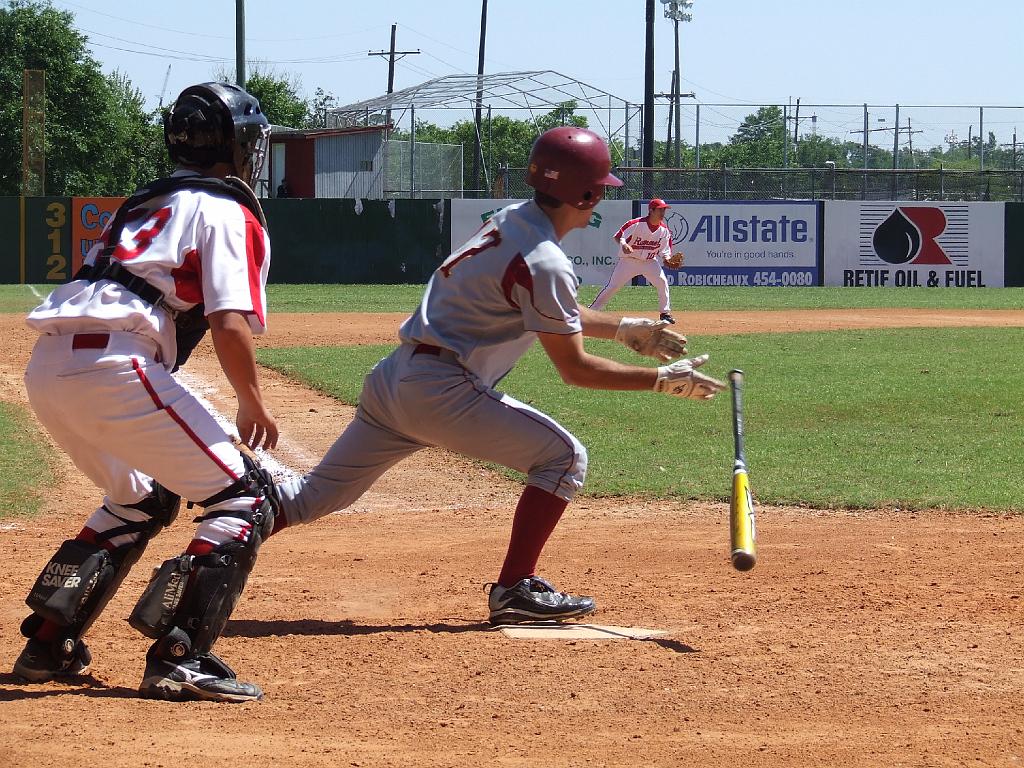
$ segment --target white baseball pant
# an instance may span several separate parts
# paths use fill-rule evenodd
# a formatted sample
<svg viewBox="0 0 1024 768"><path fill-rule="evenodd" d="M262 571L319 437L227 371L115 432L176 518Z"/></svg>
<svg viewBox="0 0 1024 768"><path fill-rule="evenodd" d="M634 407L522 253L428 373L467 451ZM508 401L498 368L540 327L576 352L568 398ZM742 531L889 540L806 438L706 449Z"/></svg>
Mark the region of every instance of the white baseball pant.
<svg viewBox="0 0 1024 768"><path fill-rule="evenodd" d="M602 310L620 289L638 275L642 275L657 288L661 313L670 312L669 286L659 259L639 259L626 256L621 256L607 284L599 293L590 307L596 310Z"/></svg>
<svg viewBox="0 0 1024 768"><path fill-rule="evenodd" d="M42 424L76 465L90 480L107 493L103 503L120 509L143 499L152 489L151 478L188 500L200 501L221 492L245 472L241 456L217 421L157 360L157 343L144 336L125 331L95 334L42 335L36 344L24 378L31 405ZM98 522L104 515L102 506L96 513Z"/></svg>

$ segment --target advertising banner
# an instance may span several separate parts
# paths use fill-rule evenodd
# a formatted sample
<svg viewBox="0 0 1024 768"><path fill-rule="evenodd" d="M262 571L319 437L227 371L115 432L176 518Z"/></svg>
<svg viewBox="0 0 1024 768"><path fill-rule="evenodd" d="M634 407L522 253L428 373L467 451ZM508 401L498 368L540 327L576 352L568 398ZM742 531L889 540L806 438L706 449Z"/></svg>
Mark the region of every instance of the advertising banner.
<svg viewBox="0 0 1024 768"><path fill-rule="evenodd" d="M671 206L663 220L672 232L673 249L683 251L685 261L681 270L664 270L670 285L711 286L810 286L819 284L818 255L820 231L820 208L815 201L668 201ZM646 213L647 208L645 200L641 205L641 212Z"/></svg>
<svg viewBox="0 0 1024 768"><path fill-rule="evenodd" d="M81 267L84 258L95 242L99 239L103 230L125 198L119 197L72 197L71 224L71 272L72 276Z"/></svg>
<svg viewBox="0 0 1024 768"><path fill-rule="evenodd" d="M837 201L825 203L825 285L856 287L890 286L895 287L1002 287L1004 283L1004 203L952 203L888 201Z"/></svg>
<svg viewBox="0 0 1024 768"><path fill-rule="evenodd" d="M604 200L594 209L588 227L570 232L560 244L572 261L579 284L602 286L606 284L617 261L618 247L612 238L622 224L632 218L632 201ZM451 250L456 249L472 237L484 222L504 207L521 201L505 199L452 199Z"/></svg>

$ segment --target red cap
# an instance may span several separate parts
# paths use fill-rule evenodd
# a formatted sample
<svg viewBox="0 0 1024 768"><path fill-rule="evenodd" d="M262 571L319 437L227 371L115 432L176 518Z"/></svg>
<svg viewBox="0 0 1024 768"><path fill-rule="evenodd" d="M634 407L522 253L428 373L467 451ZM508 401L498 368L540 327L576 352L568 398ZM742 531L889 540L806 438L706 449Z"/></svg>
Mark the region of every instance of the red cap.
<svg viewBox="0 0 1024 768"><path fill-rule="evenodd" d="M667 209L671 207L662 199L655 198L649 201L649 209Z"/></svg>

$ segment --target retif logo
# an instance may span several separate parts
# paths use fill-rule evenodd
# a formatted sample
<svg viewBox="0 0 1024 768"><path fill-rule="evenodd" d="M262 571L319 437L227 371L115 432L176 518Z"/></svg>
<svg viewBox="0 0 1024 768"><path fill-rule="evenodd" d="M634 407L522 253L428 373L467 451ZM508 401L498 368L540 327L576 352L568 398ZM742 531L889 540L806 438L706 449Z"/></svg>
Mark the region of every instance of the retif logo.
<svg viewBox="0 0 1024 768"><path fill-rule="evenodd" d="M898 267L960 266L965 268L970 261L969 242L969 207L964 204L914 205L880 201L863 203L860 209L858 262L864 268L878 268L881 264Z"/></svg>
<svg viewBox="0 0 1024 768"><path fill-rule="evenodd" d="M872 246L876 255L884 262L895 265L911 264L916 265L947 265L953 263L937 240L946 231L948 220L941 207L896 207L889 216L876 227L872 236Z"/></svg>

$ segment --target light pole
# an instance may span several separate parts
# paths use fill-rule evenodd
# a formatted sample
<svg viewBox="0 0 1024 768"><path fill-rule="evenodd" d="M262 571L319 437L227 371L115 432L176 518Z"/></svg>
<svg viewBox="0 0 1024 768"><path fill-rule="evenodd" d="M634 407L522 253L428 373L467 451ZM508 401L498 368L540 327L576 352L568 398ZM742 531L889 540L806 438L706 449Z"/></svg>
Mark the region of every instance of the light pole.
<svg viewBox="0 0 1024 768"><path fill-rule="evenodd" d="M692 21L692 13L689 12L694 4L693 0L661 0L664 6L664 17L674 21L675 63L675 73L673 90L674 96L675 122L675 140L674 153L675 167L679 168L681 164L680 150L681 134L680 98L681 84L681 75L679 59L679 21L687 22Z"/></svg>

